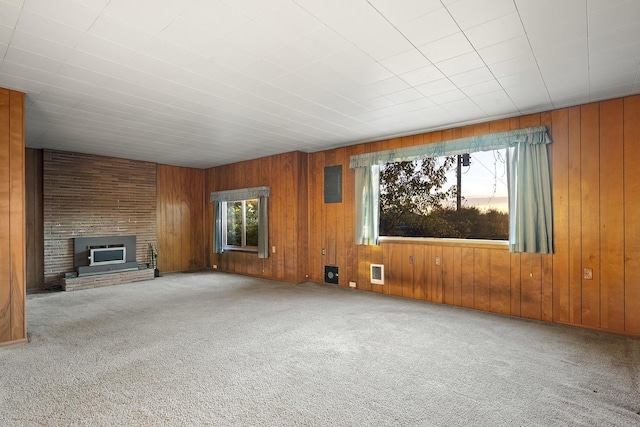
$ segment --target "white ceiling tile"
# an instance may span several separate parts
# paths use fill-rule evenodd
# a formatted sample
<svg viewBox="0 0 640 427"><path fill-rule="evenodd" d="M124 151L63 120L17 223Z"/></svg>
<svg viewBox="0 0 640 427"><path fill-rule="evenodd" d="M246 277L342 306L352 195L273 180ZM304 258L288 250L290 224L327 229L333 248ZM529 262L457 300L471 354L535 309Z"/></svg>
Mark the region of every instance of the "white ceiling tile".
<svg viewBox="0 0 640 427"><path fill-rule="evenodd" d="M153 37L151 33L142 30L133 25L127 24L109 16L101 15L94 23L87 33L130 49L137 49Z"/></svg>
<svg viewBox="0 0 640 427"><path fill-rule="evenodd" d="M498 78L530 71L534 71L538 69L538 65L533 55L526 55L511 59L506 61L495 63L489 66L490 69L494 76L498 77Z"/></svg>
<svg viewBox="0 0 640 427"><path fill-rule="evenodd" d="M191 1L186 4L187 6L180 16L221 37L224 37L231 32L243 26L251 21L251 19L228 6L224 3L220 1Z"/></svg>
<svg viewBox="0 0 640 427"><path fill-rule="evenodd" d="M83 31L79 29L34 13L23 9L17 24L16 29L26 32L45 39L55 40L57 43L74 47L83 36Z"/></svg>
<svg viewBox="0 0 640 427"><path fill-rule="evenodd" d="M325 58L343 50L349 46L348 42L340 35L328 27L322 27L296 40L292 44L310 56L314 56L316 60Z"/></svg>
<svg viewBox="0 0 640 427"><path fill-rule="evenodd" d="M474 51L474 49L467 38L461 31L420 47L420 51L424 53L430 61L436 63Z"/></svg>
<svg viewBox="0 0 640 427"><path fill-rule="evenodd" d="M263 59L258 60L249 64L240 71L259 80L264 81L270 81L279 77L283 76L288 73L288 70L275 64Z"/></svg>
<svg viewBox="0 0 640 427"><path fill-rule="evenodd" d="M152 1L142 0L137 0L134 2L127 0L111 0L104 10L103 13L118 20L141 30L156 35L176 18L176 15L167 10L157 6Z"/></svg>
<svg viewBox="0 0 640 427"><path fill-rule="evenodd" d="M466 54L434 64L446 75L455 75L486 66L485 64L476 52L471 52Z"/></svg>
<svg viewBox="0 0 640 427"><path fill-rule="evenodd" d="M491 79L483 82L467 86L466 86L461 89L466 95L475 100L478 96L498 91L502 91L502 87L500 85L497 80Z"/></svg>
<svg viewBox="0 0 640 427"><path fill-rule="evenodd" d="M316 0L296 0L296 3L306 11L314 16L319 20L328 24L341 19L345 16L350 15L365 6L361 1L328 0L323 0L321 3Z"/></svg>
<svg viewBox="0 0 640 427"><path fill-rule="evenodd" d="M11 41L11 38L14 33L14 27L9 26L1 24L0 25L0 43L6 45Z"/></svg>
<svg viewBox="0 0 640 427"><path fill-rule="evenodd" d="M456 88L456 89L451 90L443 92L429 96L430 100L439 105L465 99L468 99L468 97L465 93L460 90Z"/></svg>
<svg viewBox="0 0 640 427"><path fill-rule="evenodd" d="M85 31L91 26L101 11L76 3L71 0L56 0L55 2L43 0L26 1L24 5L24 10L40 15L54 21L62 22L69 26Z"/></svg>
<svg viewBox="0 0 640 427"><path fill-rule="evenodd" d="M391 101L395 104L402 104L419 99L424 98L424 95L415 89L411 88L385 95L385 97Z"/></svg>
<svg viewBox="0 0 640 427"><path fill-rule="evenodd" d="M382 31L377 31L373 33L367 38L359 42L357 45L361 50L376 60L380 61L415 48L413 44L410 42L399 32L393 28Z"/></svg>
<svg viewBox="0 0 640 427"><path fill-rule="evenodd" d="M410 88L404 81L397 77L392 77L387 79L374 83L368 86L370 88L376 91L381 95L385 95L403 90Z"/></svg>
<svg viewBox="0 0 640 427"><path fill-rule="evenodd" d="M480 49L521 36L525 33L518 13L512 13L466 30L465 33L471 43L476 49Z"/></svg>
<svg viewBox="0 0 640 427"><path fill-rule="evenodd" d="M72 48L67 45L57 43L50 39L44 39L33 34L18 30L15 31L11 40L11 46L53 59L64 61Z"/></svg>
<svg viewBox="0 0 640 427"><path fill-rule="evenodd" d="M134 50L93 35L87 33L83 39L79 41L76 50L112 61L121 63L126 62L136 53Z"/></svg>
<svg viewBox="0 0 640 427"><path fill-rule="evenodd" d="M383 15L396 26L404 23L431 12L439 9L443 6L439 0L404 0L401 2L394 0L371 0L372 5Z"/></svg>
<svg viewBox="0 0 640 427"><path fill-rule="evenodd" d="M282 48L288 44L288 40L275 32L272 29L264 27L254 22L252 22L240 27L226 35L225 39L231 43L240 46L256 55L265 55Z"/></svg>
<svg viewBox="0 0 640 427"><path fill-rule="evenodd" d="M465 30L509 14L516 12L515 6L512 0L494 0L488 1L466 0L459 0L448 5L447 8L461 29Z"/></svg>
<svg viewBox="0 0 640 427"><path fill-rule="evenodd" d="M383 96L378 96L380 97L363 100L359 102L362 106L369 110L374 110L386 108L391 106L395 104L388 99Z"/></svg>
<svg viewBox="0 0 640 427"><path fill-rule="evenodd" d="M155 37L142 45L138 50L139 53L179 67L180 65L191 62L200 57L196 53L179 46L156 37Z"/></svg>
<svg viewBox="0 0 640 427"><path fill-rule="evenodd" d="M5 55L8 47L8 45L0 43L0 57L3 58L4 58ZM1 67L1 63L0 61L0 65Z"/></svg>
<svg viewBox="0 0 640 427"><path fill-rule="evenodd" d="M203 28L183 17L177 17L158 34L159 38L181 47L198 53L206 56L211 55L212 45L215 43L211 40L218 38L214 33Z"/></svg>
<svg viewBox="0 0 640 427"><path fill-rule="evenodd" d="M636 1L624 1L626 2L610 3L609 7L594 10L589 7L588 12L589 32L595 34L603 33L608 31L612 28L622 27L630 25L640 26L640 2Z"/></svg>
<svg viewBox="0 0 640 427"><path fill-rule="evenodd" d="M488 81L495 80L495 77L489 69L485 67L482 67L477 69L458 74L450 77L451 81L459 88L463 88L465 87L474 85Z"/></svg>
<svg viewBox="0 0 640 427"><path fill-rule="evenodd" d="M609 31L596 34L589 34L589 52L595 52L611 49L618 46L626 46L634 43L640 40L640 25L629 25L631 26L613 27Z"/></svg>
<svg viewBox="0 0 640 427"><path fill-rule="evenodd" d="M293 41L302 37L308 33L312 32L324 26L322 22L302 8L294 2L285 1L257 17L256 21L262 25L273 29L288 40Z"/></svg>
<svg viewBox="0 0 640 427"><path fill-rule="evenodd" d="M54 73L58 72L62 64L61 60L48 58L41 55L13 47L9 47L4 58L5 61L10 62L28 67L47 73Z"/></svg>
<svg viewBox="0 0 640 427"><path fill-rule="evenodd" d="M416 46L421 46L456 33L460 31L458 26L445 8L442 8L422 16L399 26L401 32Z"/></svg>
<svg viewBox="0 0 640 427"><path fill-rule="evenodd" d="M412 49L381 61L381 64L391 72L397 75L403 74L414 70L423 68L432 65L419 50Z"/></svg>
<svg viewBox="0 0 640 427"><path fill-rule="evenodd" d="M631 57L640 57L640 40L633 43L625 45L615 45L608 49L597 51L591 51L589 54L589 61L593 64L600 64L604 65L611 64L628 59Z"/></svg>
<svg viewBox="0 0 640 427"><path fill-rule="evenodd" d="M421 93L428 97L432 97L434 95L448 91L457 90L457 87L447 77L442 79L436 80L416 87Z"/></svg>
<svg viewBox="0 0 640 427"><path fill-rule="evenodd" d="M385 31L394 27L374 8L366 2L357 2L357 7L351 14L341 13L342 18L324 23L348 40L357 45L361 42L370 38L372 33Z"/></svg>
<svg viewBox="0 0 640 427"><path fill-rule="evenodd" d="M265 55L265 59L280 66L292 71L312 63L318 59L306 51L299 48L292 44L289 44L275 51Z"/></svg>
<svg viewBox="0 0 640 427"><path fill-rule="evenodd" d="M565 44L571 41L582 39L586 39L588 34L588 29L586 20L582 17L577 17L566 21L560 22L553 26L549 27L534 22L530 26L525 24L525 28L533 49L534 53L543 52L548 49L553 47L557 43L561 43Z"/></svg>
<svg viewBox="0 0 640 427"><path fill-rule="evenodd" d="M434 65L429 66L425 67L405 73L399 76L404 81L411 86L418 86L437 80L444 78L444 74Z"/></svg>
<svg viewBox="0 0 640 427"><path fill-rule="evenodd" d="M233 2L229 2L230 7L234 8L241 13L251 18L252 19L256 19L267 13L277 7L281 2L281 0L234 0Z"/></svg>
<svg viewBox="0 0 640 427"><path fill-rule="evenodd" d="M10 4L2 1L0 1L0 25L5 25L13 28L16 24L20 15L22 8L17 5Z"/></svg>
<svg viewBox="0 0 640 427"><path fill-rule="evenodd" d="M526 35L522 35L512 39L501 42L478 50L479 55L487 65L489 65L515 58L532 53L529 41Z"/></svg>
<svg viewBox="0 0 640 427"><path fill-rule="evenodd" d="M534 81L540 78L540 73L538 69L534 70L529 70L521 73L509 75L504 77L501 77L497 79L501 86L506 89L516 86L520 86L527 85L529 81ZM547 79L544 80L547 81Z"/></svg>

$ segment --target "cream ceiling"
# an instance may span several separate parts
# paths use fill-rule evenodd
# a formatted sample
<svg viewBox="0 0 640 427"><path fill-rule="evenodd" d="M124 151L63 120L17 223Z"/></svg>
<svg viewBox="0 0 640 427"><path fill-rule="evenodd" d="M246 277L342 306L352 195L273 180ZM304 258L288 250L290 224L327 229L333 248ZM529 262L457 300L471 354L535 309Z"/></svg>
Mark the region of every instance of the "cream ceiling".
<svg viewBox="0 0 640 427"><path fill-rule="evenodd" d="M372 140L541 111L640 92L640 0L85 0L0 0L0 86L26 92L26 146L83 152L194 167L206 167L295 150L310 152Z"/></svg>

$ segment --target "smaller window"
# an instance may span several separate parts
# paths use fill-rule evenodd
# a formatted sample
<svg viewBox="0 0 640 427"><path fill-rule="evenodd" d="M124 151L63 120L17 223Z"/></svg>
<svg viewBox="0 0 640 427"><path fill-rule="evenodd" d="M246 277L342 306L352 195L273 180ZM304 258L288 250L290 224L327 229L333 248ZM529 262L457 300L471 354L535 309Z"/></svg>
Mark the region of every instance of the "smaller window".
<svg viewBox="0 0 640 427"><path fill-rule="evenodd" d="M258 248L258 199L250 199L246 200L222 202L223 206L223 222L225 226L223 229L223 245L225 250L240 250L257 252Z"/></svg>

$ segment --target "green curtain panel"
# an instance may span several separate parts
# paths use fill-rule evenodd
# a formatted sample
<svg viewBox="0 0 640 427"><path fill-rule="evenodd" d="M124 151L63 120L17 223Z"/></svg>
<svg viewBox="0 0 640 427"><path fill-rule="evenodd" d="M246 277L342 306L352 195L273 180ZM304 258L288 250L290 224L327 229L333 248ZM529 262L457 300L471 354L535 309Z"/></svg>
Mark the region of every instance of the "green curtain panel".
<svg viewBox="0 0 640 427"><path fill-rule="evenodd" d="M541 140L533 140L522 142L509 148L508 163L509 219L509 244L510 252L521 252L549 254L553 252L553 235L552 204L550 174L547 147L548 142Z"/></svg>
<svg viewBox="0 0 640 427"><path fill-rule="evenodd" d="M380 169L379 164L356 168L355 173L355 243L358 245L378 245L379 219L379 173Z"/></svg>

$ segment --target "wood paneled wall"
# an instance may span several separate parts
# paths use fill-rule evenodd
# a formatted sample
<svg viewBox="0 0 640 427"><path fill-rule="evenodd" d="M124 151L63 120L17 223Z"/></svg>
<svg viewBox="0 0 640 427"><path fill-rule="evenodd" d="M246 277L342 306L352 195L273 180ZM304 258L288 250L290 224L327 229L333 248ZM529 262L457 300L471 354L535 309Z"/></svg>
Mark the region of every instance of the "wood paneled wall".
<svg viewBox="0 0 640 427"><path fill-rule="evenodd" d="M309 267L311 281L323 282L323 265L334 264L340 268L339 283L344 287L352 280L361 289L547 321L636 335L640 335L640 168L634 163L640 153L640 96L623 98L464 127L336 149L309 155ZM485 246L471 242L444 244L435 240L388 240L376 247L354 245L353 214L354 173L349 168L349 156L357 154L528 127L546 125L554 141L550 148L554 211L554 255L510 254L505 246L493 245ZM343 164L343 204L323 204L323 167ZM372 285L369 281L370 263L384 263L386 276L386 285ZM584 279L584 269L593 269L593 279Z"/></svg>
<svg viewBox="0 0 640 427"><path fill-rule="evenodd" d="M142 263L150 262L148 247L149 243L156 244L156 164L154 163L85 154L43 150L44 237L45 287L57 284L64 273L73 271L73 237L98 236L137 235L137 262Z"/></svg>
<svg viewBox="0 0 640 427"><path fill-rule="evenodd" d="M25 191L24 122L24 94L22 93L0 88L0 345L26 341L25 292Z"/></svg>
<svg viewBox="0 0 640 427"><path fill-rule="evenodd" d="M255 253L231 252L212 254L212 240L213 204L208 202L206 228L207 266L216 265L219 270L297 283L306 282L308 273L307 256L308 231L307 224L307 154L296 152L284 154L212 168L206 171L206 198L212 191L218 191L263 186L269 186L271 190L269 204L269 221L270 249L275 247L275 253L271 252L268 259L259 259Z"/></svg>
<svg viewBox="0 0 640 427"><path fill-rule="evenodd" d="M25 149L25 200L26 222L26 288L27 292L33 292L43 289L44 285L44 260L43 197L43 169L42 165L43 157L43 151L38 149Z"/></svg>
<svg viewBox="0 0 640 427"><path fill-rule="evenodd" d="M205 237L204 216L205 203L204 188L204 170L189 168L161 165L157 165L157 228L158 250L158 267L162 273L201 269L205 267L205 256L204 241Z"/></svg>

